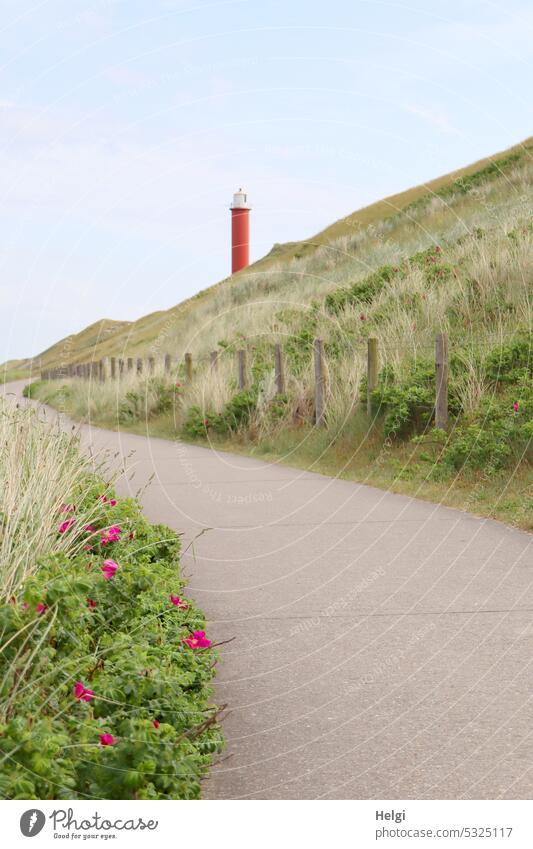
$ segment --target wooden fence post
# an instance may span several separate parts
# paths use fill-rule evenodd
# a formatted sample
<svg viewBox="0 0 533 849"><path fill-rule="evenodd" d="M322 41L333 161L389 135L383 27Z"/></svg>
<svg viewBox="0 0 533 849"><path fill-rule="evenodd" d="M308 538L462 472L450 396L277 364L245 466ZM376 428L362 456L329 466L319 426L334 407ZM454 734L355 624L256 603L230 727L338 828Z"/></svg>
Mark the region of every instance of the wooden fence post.
<svg viewBox="0 0 533 849"><path fill-rule="evenodd" d="M210 354L210 359L211 369L213 370L217 370L218 366L218 351L212 351Z"/></svg>
<svg viewBox="0 0 533 849"><path fill-rule="evenodd" d="M116 378L116 358L111 356L110 361L110 376L111 380L115 380Z"/></svg>
<svg viewBox="0 0 533 849"><path fill-rule="evenodd" d="M374 410L374 406L372 398L372 393L377 389L379 369L378 344L378 339L374 337L370 337L367 341L367 415L372 416Z"/></svg>
<svg viewBox="0 0 533 849"><path fill-rule="evenodd" d="M436 338L436 392L435 415L435 428L446 429L448 424L448 374L449 370L448 361L448 338L446 333L439 333Z"/></svg>
<svg viewBox="0 0 533 849"><path fill-rule="evenodd" d="M139 357L138 357L136 361L136 371L137 375L142 375L143 369L143 359Z"/></svg>
<svg viewBox="0 0 533 849"><path fill-rule="evenodd" d="M118 361L118 374L119 378L122 378L124 371L124 369L125 363L123 358L119 358Z"/></svg>
<svg viewBox="0 0 533 849"><path fill-rule="evenodd" d="M167 353L164 358L164 370L167 375L170 373L171 369L171 354Z"/></svg>
<svg viewBox="0 0 533 849"><path fill-rule="evenodd" d="M148 358L148 370L150 375L153 375L155 371L155 359L153 356Z"/></svg>
<svg viewBox="0 0 533 849"><path fill-rule="evenodd" d="M241 349L237 351L238 359L238 386L240 390L245 389L247 380L246 369L246 351Z"/></svg>
<svg viewBox="0 0 533 849"><path fill-rule="evenodd" d="M324 407L324 375L323 352L323 340L319 339L314 339L314 360L315 382L315 426L323 426L325 422Z"/></svg>
<svg viewBox="0 0 533 849"><path fill-rule="evenodd" d="M128 357L127 360L127 369L128 373L129 373L133 372L134 366L134 361L132 357Z"/></svg>
<svg viewBox="0 0 533 849"><path fill-rule="evenodd" d="M282 349L280 344L275 344L275 376L276 390L277 394L283 394L285 391L285 382L283 358Z"/></svg>
<svg viewBox="0 0 533 849"><path fill-rule="evenodd" d="M185 361L185 371L186 379L189 384L192 383L193 372L192 353L185 353L184 359Z"/></svg>
<svg viewBox="0 0 533 849"><path fill-rule="evenodd" d="M91 374L92 378L96 381L98 379L99 375L99 366L98 362L92 360L91 365Z"/></svg>

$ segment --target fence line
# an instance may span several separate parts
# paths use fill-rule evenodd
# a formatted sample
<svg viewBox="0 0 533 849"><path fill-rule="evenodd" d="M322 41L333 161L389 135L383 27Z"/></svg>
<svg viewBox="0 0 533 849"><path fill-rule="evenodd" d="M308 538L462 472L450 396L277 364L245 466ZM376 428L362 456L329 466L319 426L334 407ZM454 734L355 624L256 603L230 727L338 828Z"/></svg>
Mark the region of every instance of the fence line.
<svg viewBox="0 0 533 849"><path fill-rule="evenodd" d="M156 362L154 356L149 356L146 368L142 357L122 359L114 357L42 371L41 380L53 380L68 377L105 383L108 379L115 381L123 377L125 370L129 376L135 372L139 377L145 373L152 376L156 373ZM447 333L438 333L435 342L435 427L446 429L448 424L449 343ZM324 363L324 341L318 338L313 341L314 390L314 422L317 427L325 426L327 417L325 368ZM379 372L379 343L377 338L372 337L367 339L367 413L371 418L376 412L375 393L378 388ZM274 371L276 394L284 394L286 386L282 346L278 343L274 347ZM237 353L237 384L240 390L246 389L248 382L247 349L239 349ZM187 383L193 383L193 355L187 351L184 356L184 370ZM164 374L169 375L172 370L172 356L167 353L163 357L162 368ZM210 369L218 371L219 351L212 351L209 356Z"/></svg>

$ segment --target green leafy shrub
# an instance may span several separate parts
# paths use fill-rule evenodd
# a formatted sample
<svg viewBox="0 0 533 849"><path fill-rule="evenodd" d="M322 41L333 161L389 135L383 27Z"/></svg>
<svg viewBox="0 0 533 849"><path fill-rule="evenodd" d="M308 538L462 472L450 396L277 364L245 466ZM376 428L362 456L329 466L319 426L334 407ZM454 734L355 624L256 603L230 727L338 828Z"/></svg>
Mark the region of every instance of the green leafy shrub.
<svg viewBox="0 0 533 849"><path fill-rule="evenodd" d="M233 396L225 405L220 416L216 416L209 424L214 430L222 434L235 431L248 425L256 408L257 400L257 392L253 389L244 389Z"/></svg>
<svg viewBox="0 0 533 849"><path fill-rule="evenodd" d="M208 411L203 411L198 405L193 405L188 408L183 424L182 429L184 436L194 439L206 437L211 422L217 418L216 414Z"/></svg>
<svg viewBox="0 0 533 849"><path fill-rule="evenodd" d="M36 380L31 383L27 384L23 389L23 397L30 399L37 398L39 397L39 391L47 385L45 381Z"/></svg>
<svg viewBox="0 0 533 849"><path fill-rule="evenodd" d="M500 422L493 422L490 427L475 423L465 426L458 432L443 453L443 463L455 469L483 469L488 472L502 468L508 461L512 453L512 447L508 441L511 428Z"/></svg>
<svg viewBox="0 0 533 849"><path fill-rule="evenodd" d="M0 755L3 761L0 788L2 798L42 798L188 799L200 797L200 779L205 775L214 753L221 750L221 736L215 722L215 708L210 703L210 682L213 676L213 650L191 648L183 641L195 631L205 629L204 617L191 600L180 602L188 607L175 606L168 596L181 596L183 586L179 573L179 537L166 527L147 524L134 500L124 500L113 506L109 500L101 505L87 535L87 550L75 556L60 554L42 557L37 571L10 602L0 606L1 653L0 658ZM74 685L78 681L95 694L89 701L75 699ZM119 565L113 577L106 581L101 566L108 557ZM110 527L120 527L119 538L102 544ZM91 496L97 501L101 484L95 481ZM112 735L112 745L102 745L100 735Z"/></svg>
<svg viewBox="0 0 533 849"><path fill-rule="evenodd" d="M226 435L248 426L257 406L257 390L253 388L243 390L234 395L224 406L220 414L204 411L199 406L193 406L188 409L183 425L183 432L187 437L195 439L205 437L210 430L220 435Z"/></svg>
<svg viewBox="0 0 533 849"><path fill-rule="evenodd" d="M325 299L325 307L331 313L337 314L348 306L355 304L369 304L396 275L401 275L401 268L389 265L384 265L362 280L355 283L349 287L340 288L328 294Z"/></svg>
<svg viewBox="0 0 533 849"><path fill-rule="evenodd" d="M168 412L174 409L179 397L179 385L156 378L151 378L137 388L126 392L125 397L119 405L119 422L128 423L154 417Z"/></svg>
<svg viewBox="0 0 533 849"><path fill-rule="evenodd" d="M381 370L377 389L371 394L376 409L380 409L384 414L383 427L385 437L404 437L425 427L430 423L434 411L435 397L435 365L427 360L412 364L406 376L401 380L396 379L391 368ZM366 385L362 389L362 397L366 397Z"/></svg>
<svg viewBox="0 0 533 849"><path fill-rule="evenodd" d="M415 254L409 258L409 264L423 271L426 282L429 286L439 283L444 283L457 273L453 265L447 262L444 257L444 253L441 247L437 245Z"/></svg>
<svg viewBox="0 0 533 849"><path fill-rule="evenodd" d="M505 345L496 347L488 356L485 365L486 377L500 385L517 384L533 374L533 339L529 336L520 336Z"/></svg>
<svg viewBox="0 0 533 849"><path fill-rule="evenodd" d="M46 392L51 385L45 381L38 380L24 386L22 394L24 398L33 399L39 399L43 400L42 395L43 389L45 394L44 400L46 401ZM73 394L73 387L68 383L61 383L59 380L54 387L54 403L57 407L61 407L68 403Z"/></svg>
<svg viewBox="0 0 533 849"><path fill-rule="evenodd" d="M274 425L285 420L291 407L291 397L286 393L276 394L265 407L264 411L264 415L272 425Z"/></svg>
<svg viewBox="0 0 533 849"><path fill-rule="evenodd" d="M454 469L468 469L483 470L487 475L505 467L513 458L520 459L528 450L533 433L533 390L530 385L530 381L527 379L517 386L510 387L483 400L475 412L458 423L442 454L442 463Z"/></svg>

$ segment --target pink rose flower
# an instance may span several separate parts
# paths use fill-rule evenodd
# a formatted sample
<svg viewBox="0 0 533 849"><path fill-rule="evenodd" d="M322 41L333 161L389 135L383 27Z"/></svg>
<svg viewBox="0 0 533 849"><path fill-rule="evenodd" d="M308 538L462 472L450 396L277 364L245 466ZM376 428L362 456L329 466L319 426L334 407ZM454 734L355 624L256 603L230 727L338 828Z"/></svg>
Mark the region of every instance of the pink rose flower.
<svg viewBox="0 0 533 849"><path fill-rule="evenodd" d="M112 525L106 530L101 530L101 544L106 545L111 542L115 542L120 541L120 537L122 532L120 527L116 525Z"/></svg>
<svg viewBox="0 0 533 849"><path fill-rule="evenodd" d="M195 631L188 638L184 638L183 642L188 646L193 649L209 648L211 645L211 640L206 637L205 631Z"/></svg>
<svg viewBox="0 0 533 849"><path fill-rule="evenodd" d="M92 700L94 693L93 691L85 687L82 682L78 681L75 685L73 693L75 698L80 701L84 701L88 702Z"/></svg>
<svg viewBox="0 0 533 849"><path fill-rule="evenodd" d="M111 746L115 744L116 740L111 733L104 733L99 735L100 744L103 746Z"/></svg>
<svg viewBox="0 0 533 849"><path fill-rule="evenodd" d="M101 569L105 580L109 580L113 578L119 567L117 563L110 559L108 559L103 562Z"/></svg>
<svg viewBox="0 0 533 849"><path fill-rule="evenodd" d="M43 612L44 613L47 608L47 607L43 602L39 602L36 606L36 613L41 616Z"/></svg>
<svg viewBox="0 0 533 849"><path fill-rule="evenodd" d="M171 594L169 598L173 605L177 607L179 609L188 609L189 605L182 600L180 596L176 596Z"/></svg>
<svg viewBox="0 0 533 849"><path fill-rule="evenodd" d="M75 523L74 519L69 519L60 524L60 525L58 529L58 533L60 534L64 534L65 533L75 525Z"/></svg>
<svg viewBox="0 0 533 849"><path fill-rule="evenodd" d="M154 719L153 722L153 726L155 729L159 728L160 723L159 722L157 719Z"/></svg>

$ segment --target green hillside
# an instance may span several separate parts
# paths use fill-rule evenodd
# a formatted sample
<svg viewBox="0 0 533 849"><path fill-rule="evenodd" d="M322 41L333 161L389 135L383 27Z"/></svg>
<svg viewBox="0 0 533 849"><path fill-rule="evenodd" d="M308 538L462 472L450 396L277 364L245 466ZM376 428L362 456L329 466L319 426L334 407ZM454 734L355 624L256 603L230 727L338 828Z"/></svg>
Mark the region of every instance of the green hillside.
<svg viewBox="0 0 533 849"><path fill-rule="evenodd" d="M77 363L110 355L122 356L158 353L164 349L181 356L186 348L204 356L226 333L225 323L247 336L253 332L243 305L257 299L301 302L326 292L340 282L345 282L380 264L380 256L373 249L373 229L381 227L384 233L394 231L401 246L410 241L423 247L456 222L464 207L468 212L475 187L497 184L500 195L512 196L514 190L506 175L514 173L518 167L528 167L533 149L533 139L529 138L521 144L429 182L381 200L344 218L307 240L275 245L269 254L237 275L227 278L169 310L155 312L132 322L103 319L80 332L67 337L36 356L4 364L4 373L11 377L69 363ZM424 239L422 222L427 206L439 202L439 214L432 214ZM268 304L254 316L259 325L269 318L271 310ZM227 315L231 310L231 321L218 320L216 316Z"/></svg>
<svg viewBox="0 0 533 849"><path fill-rule="evenodd" d="M32 385L32 395L69 411L75 417L111 427L214 444L436 500L533 528L533 364L532 139L517 147L448 176L352 214L309 241L276 247L263 260L169 311L154 314L129 325L89 329L78 352L72 344L72 360L108 355L149 354L159 365L154 374L125 374L120 381L60 380ZM449 425L446 431L434 428L436 334L447 333L450 348ZM324 340L324 427L315 427L313 341ZM367 415L367 338L376 337L379 350L378 385L370 397L372 415ZM282 347L286 382L281 393L274 378L274 345ZM246 386L239 389L236 351L246 351ZM183 361L185 352L193 353L193 380L188 380ZM166 351L174 356L171 374L165 374L160 366ZM210 367L210 351L218 351L217 369ZM45 354L51 363L57 355L57 347Z"/></svg>

